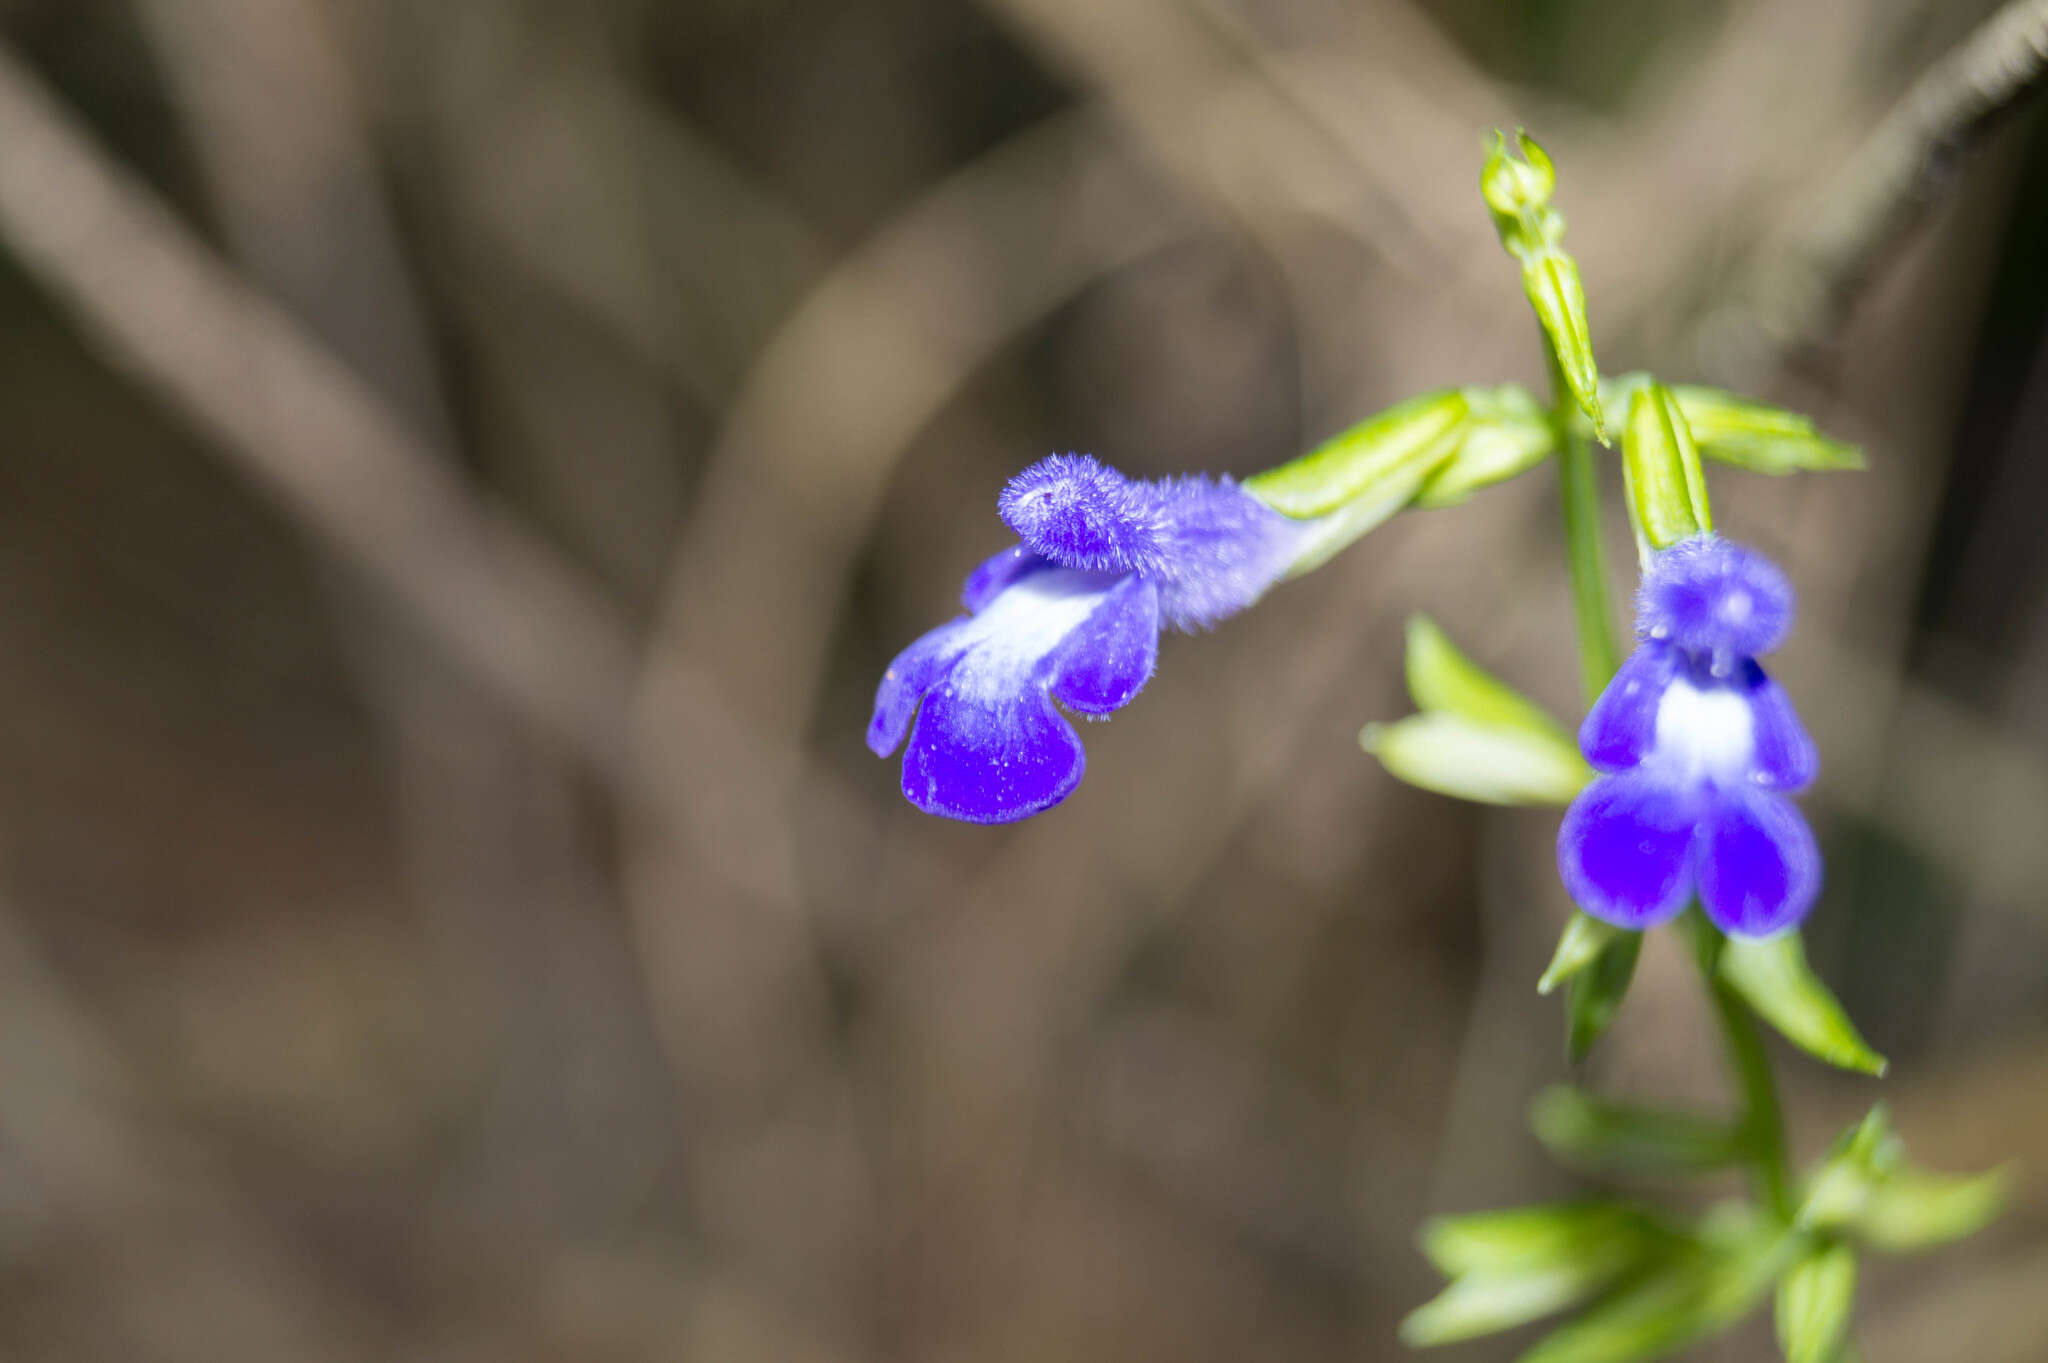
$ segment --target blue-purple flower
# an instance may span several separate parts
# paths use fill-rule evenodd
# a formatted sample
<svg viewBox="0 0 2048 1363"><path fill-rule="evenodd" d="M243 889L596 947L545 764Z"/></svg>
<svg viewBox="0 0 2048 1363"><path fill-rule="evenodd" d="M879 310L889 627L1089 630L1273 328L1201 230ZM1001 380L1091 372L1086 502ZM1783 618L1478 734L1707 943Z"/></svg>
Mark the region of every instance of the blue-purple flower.
<svg viewBox="0 0 2048 1363"><path fill-rule="evenodd" d="M1795 925L1808 913L1820 886L1821 862L1812 831L1788 797L1817 776L1818 756L1788 697L1755 661L1783 641L1793 617L1793 591L1780 569L1751 549L1708 535L1680 542L1655 556L1645 570L1637 599L1639 645L1598 699L1580 729L1580 748L1600 775L1575 798L1557 839L1560 874L1577 904L1589 914L1629 930L1646 928L1676 916L1696 894L1709 918L1732 935L1764 937Z"/></svg>
<svg viewBox="0 0 2048 1363"><path fill-rule="evenodd" d="M1310 522L1290 520L1225 479L1194 476L1155 482L1132 480L1086 456L1056 454L1014 478L1001 495L998 512L1021 541L977 567L962 590L966 614L925 634L896 657L878 689L868 735L870 749L886 757L910 734L902 765L902 790L911 803L933 814L979 823L1009 822L1040 812L1070 795L1083 775L1086 753L1061 708L1089 717L1105 716L1130 702L1153 674L1160 628L1203 629L1249 605L1290 569Z"/></svg>

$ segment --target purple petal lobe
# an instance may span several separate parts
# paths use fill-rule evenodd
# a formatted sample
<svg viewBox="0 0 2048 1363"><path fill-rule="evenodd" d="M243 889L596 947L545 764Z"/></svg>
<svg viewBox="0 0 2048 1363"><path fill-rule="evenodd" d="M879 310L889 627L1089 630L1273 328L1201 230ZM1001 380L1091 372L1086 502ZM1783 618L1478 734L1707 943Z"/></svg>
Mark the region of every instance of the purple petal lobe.
<svg viewBox="0 0 2048 1363"><path fill-rule="evenodd" d="M1811 908L1820 886L1821 859L1813 834L1800 812L1786 799L1766 791L1739 787L1718 791L1703 834L1699 872L1699 894L1708 917L1729 934L1752 937L1768 936L1797 924Z"/></svg>
<svg viewBox="0 0 2048 1363"><path fill-rule="evenodd" d="M903 790L913 803L932 813L977 822L1002 822L1026 817L1064 798L1079 780L1084 762L1079 742L1047 695L1064 642L1087 625L1126 579L1046 566L1026 574L989 599L978 614L955 622L934 649L944 661L927 664L921 656L900 669L905 691L918 681L927 683L903 761ZM897 723L903 703L892 696L887 719Z"/></svg>
<svg viewBox="0 0 2048 1363"><path fill-rule="evenodd" d="M1781 643L1791 624L1795 595L1783 572L1756 550L1705 534L1674 545L1653 557L1645 570L1637 596L1638 634L1644 639L1668 640L1686 652L1722 660L1766 654Z"/></svg>
<svg viewBox="0 0 2048 1363"><path fill-rule="evenodd" d="M1085 768L1085 753L1070 724L1057 713L1046 693L1036 688L1001 697L962 693L950 685L935 689L919 713L902 768L902 791L912 804L931 814L976 823L1000 823L1023 819L1059 803L1077 787Z"/></svg>
<svg viewBox="0 0 2048 1363"><path fill-rule="evenodd" d="M1047 564L1021 544L1012 546L990 557L972 571L963 585L962 604L969 612L978 613L1003 589L1022 576Z"/></svg>
<svg viewBox="0 0 2048 1363"><path fill-rule="evenodd" d="M1588 914L1627 929L1643 929L1668 920L1683 909L1692 891L1691 857L1697 802L1690 791L1639 772L1599 777L1574 799L1559 830L1558 859L1561 878L1576 904Z"/></svg>
<svg viewBox="0 0 2048 1363"><path fill-rule="evenodd" d="M1070 708L1088 714L1108 714L1126 705L1148 681L1156 664L1159 627L1158 593L1152 583L1133 575L1120 581L1088 619L1066 637L1052 658L1052 695Z"/></svg>
<svg viewBox="0 0 2048 1363"><path fill-rule="evenodd" d="M1149 488L1083 454L1049 455L1013 478L999 497L998 513L1030 550L1067 568L1121 573L1148 570L1156 566L1159 554L1158 536Z"/></svg>
<svg viewBox="0 0 2048 1363"><path fill-rule="evenodd" d="M1623 664L1583 720L1578 736L1583 755L1597 770L1622 772L1642 762L1654 747L1658 706L1679 668L1679 659L1668 645L1652 642L1641 645Z"/></svg>
<svg viewBox="0 0 2048 1363"><path fill-rule="evenodd" d="M1801 790L1817 778L1819 765L1818 751L1799 718L1787 693L1752 660L1744 668L1744 679L1754 721L1751 777L1768 789L1786 792Z"/></svg>
<svg viewBox="0 0 2048 1363"><path fill-rule="evenodd" d="M896 656L886 671L877 691L867 737L868 746L878 756L888 756L901 743L924 694L953 666L972 643L971 620L963 616L927 632Z"/></svg>

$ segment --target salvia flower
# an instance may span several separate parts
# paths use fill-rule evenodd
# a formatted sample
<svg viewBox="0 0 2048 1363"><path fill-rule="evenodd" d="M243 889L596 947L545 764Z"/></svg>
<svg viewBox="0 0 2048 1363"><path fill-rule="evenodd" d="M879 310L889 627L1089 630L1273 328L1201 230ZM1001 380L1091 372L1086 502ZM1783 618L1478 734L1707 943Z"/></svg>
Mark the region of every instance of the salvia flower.
<svg viewBox="0 0 2048 1363"><path fill-rule="evenodd" d="M876 755L887 756L909 735L902 766L902 790L911 803L932 814L979 823L1009 822L1040 812L1070 795L1083 776L1086 752L1059 707L1090 717L1104 716L1129 704L1153 674L1161 628L1204 629L1251 604L1290 568L1309 522L1290 520L1224 478L1186 477L1162 481L1134 481L1086 456L1055 454L1015 477L999 499L999 514L1021 541L985 562L968 577L962 596L968 613L932 630L896 656L878 689L867 741Z"/></svg>
<svg viewBox="0 0 2048 1363"><path fill-rule="evenodd" d="M1642 929L1673 918L1696 894L1709 918L1731 935L1766 936L1793 926L1807 914L1820 887L1821 862L1812 831L1788 797L1817 776L1818 756L1788 697L1755 660L1780 645L1792 622L1793 592L1783 572L1756 551L1707 534L1680 542L1655 556L1646 567L1637 599L1639 645L1592 707L1580 730L1581 749L1599 775L1573 800L1558 834L1559 869L1567 889L1585 912L1626 929Z"/></svg>

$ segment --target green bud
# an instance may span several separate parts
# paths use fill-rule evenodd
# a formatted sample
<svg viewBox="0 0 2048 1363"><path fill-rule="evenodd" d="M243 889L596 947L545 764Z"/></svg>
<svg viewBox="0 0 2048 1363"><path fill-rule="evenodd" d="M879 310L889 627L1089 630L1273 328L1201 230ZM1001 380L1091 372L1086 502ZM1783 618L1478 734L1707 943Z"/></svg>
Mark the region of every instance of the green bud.
<svg viewBox="0 0 2048 1363"><path fill-rule="evenodd" d="M1696 1173L1743 1164L1749 1157L1748 1141L1741 1129L1727 1122L1687 1114L1606 1102L1566 1085L1554 1085L1540 1092L1531 1109L1531 1125L1539 1140L1560 1160L1592 1171L1647 1174Z"/></svg>
<svg viewBox="0 0 2048 1363"><path fill-rule="evenodd" d="M1713 530L1706 486L1696 444L1688 424L1672 392L1651 380L1633 394L1623 441L1623 462L1630 507L1636 525L1652 547L1662 549L1677 542Z"/></svg>
<svg viewBox="0 0 2048 1363"><path fill-rule="evenodd" d="M1828 1064L1866 1074L1883 1075L1889 1062L1868 1047L1828 988L1812 973L1796 930L1763 939L1729 938L1719 954L1718 973L1760 1015L1800 1048Z"/></svg>
<svg viewBox="0 0 2048 1363"><path fill-rule="evenodd" d="M1860 448L1820 435L1811 419L1715 389L1695 386L1680 386L1671 390L1703 456L1755 472L1777 475L1801 471L1861 470L1866 465Z"/></svg>
<svg viewBox="0 0 2048 1363"><path fill-rule="evenodd" d="M1492 388L1463 389L1470 412L1455 454L1429 477L1414 500L1417 507L1436 509L1461 503L1476 491L1513 478L1543 462L1555 449L1555 432L1540 403L1521 385L1507 384Z"/></svg>
<svg viewBox="0 0 2048 1363"><path fill-rule="evenodd" d="M1606 438L1599 388L1599 376L1592 346L1584 291L1576 261L1551 245L1524 256L1523 286L1555 353L1561 377L1602 441Z"/></svg>
<svg viewBox="0 0 2048 1363"><path fill-rule="evenodd" d="M1547 212L1556 181L1554 164L1538 143L1518 129L1514 140L1522 155L1517 157L1505 137L1496 129L1482 168L1480 190L1510 251L1517 250L1510 234L1516 234L1517 240ZM1532 233L1540 240L1540 228ZM1538 243L1531 240L1524 249Z"/></svg>
<svg viewBox="0 0 2048 1363"><path fill-rule="evenodd" d="M1818 1249L1792 1267L1779 1284L1776 1303L1776 1332L1787 1363L1835 1363L1847 1339L1857 1279L1857 1259L1851 1247L1836 1244Z"/></svg>
<svg viewBox="0 0 2048 1363"><path fill-rule="evenodd" d="M1641 932L1622 931L1606 944L1588 967L1572 975L1567 989L1566 1006L1567 1031L1566 1044L1567 1057L1573 1064L1583 1060L1610 1025L1628 991L1643 941Z"/></svg>

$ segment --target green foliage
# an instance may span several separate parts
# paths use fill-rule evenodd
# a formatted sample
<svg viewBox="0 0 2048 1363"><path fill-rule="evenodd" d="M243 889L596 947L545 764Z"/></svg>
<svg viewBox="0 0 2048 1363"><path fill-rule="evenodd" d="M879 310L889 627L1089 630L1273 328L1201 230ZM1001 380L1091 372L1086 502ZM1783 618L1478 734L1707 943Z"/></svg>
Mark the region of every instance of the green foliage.
<svg viewBox="0 0 2048 1363"><path fill-rule="evenodd" d="M1556 181L1554 166L1540 145L1518 129L1514 147L1496 130L1481 172L1481 190L1504 248L1521 263L1523 288L1550 342L1562 381L1599 436L1605 439L1599 375L1593 352L1584 291L1576 261L1561 248L1565 220L1549 205Z"/></svg>
<svg viewBox="0 0 2048 1363"><path fill-rule="evenodd" d="M1585 1300L1640 1263L1664 1253L1673 1242L1672 1235L1638 1210L1615 1203L1581 1202L1437 1219L1423 1228L1422 1250L1451 1283L1439 1296L1410 1314L1400 1327L1403 1340L1417 1346L1447 1343L1518 1326Z"/></svg>
<svg viewBox="0 0 2048 1363"><path fill-rule="evenodd" d="M1632 981L1642 942L1641 932L1619 932L1600 951L1589 966L1573 974L1567 987L1566 1008L1567 1029L1566 1054L1573 1064L1583 1060L1611 1024Z"/></svg>
<svg viewBox="0 0 2048 1363"><path fill-rule="evenodd" d="M1428 618L1417 616L1408 626L1407 678L1411 696L1423 712L1393 723L1369 725L1360 733L1361 744L1395 776L1419 787L1478 802L1507 805L1567 803L1592 775L1570 736L1548 713L1473 663Z"/></svg>
<svg viewBox="0 0 2048 1363"><path fill-rule="evenodd" d="M1631 400L1622 446L1625 483L1633 522L1652 548L1662 549L1713 529L1704 475L1691 430L1672 393L1652 379L1636 390Z"/></svg>
<svg viewBox="0 0 2048 1363"><path fill-rule="evenodd" d="M1245 489L1285 515L1302 519L1326 516L1363 500L1376 504L1388 503L1387 515L1406 504L1435 469L1456 452L1469 407L1463 391L1451 389L1416 396L1387 409L1329 439L1297 459L1244 481Z"/></svg>
<svg viewBox="0 0 2048 1363"><path fill-rule="evenodd" d="M1454 455L1430 474L1413 501L1417 508L1433 509L1460 504L1478 490L1517 477L1548 458L1556 449L1556 432L1540 402L1520 384L1505 384L1494 387L1470 387L1463 390L1469 412Z"/></svg>
<svg viewBox="0 0 2048 1363"><path fill-rule="evenodd" d="M1869 1075L1883 1075L1889 1063L1866 1044L1832 994L1810 969L1797 931L1762 939L1731 938L1721 951L1716 968L1720 976L1762 1017L1800 1048L1831 1065Z"/></svg>
<svg viewBox="0 0 2048 1363"><path fill-rule="evenodd" d="M1741 1127L1720 1119L1604 1101L1568 1085L1553 1085L1540 1092L1531 1109L1531 1127L1549 1151L1563 1162L1599 1173L1688 1174L1740 1166L1753 1156L1747 1133Z"/></svg>
<svg viewBox="0 0 2048 1363"><path fill-rule="evenodd" d="M1795 1264L1779 1282L1776 1303L1776 1329L1787 1363L1834 1363L1846 1343L1859 1268L1854 1251L1847 1245L1833 1244L1819 1247Z"/></svg>
<svg viewBox="0 0 2048 1363"><path fill-rule="evenodd" d="M1592 963L1606 946L1624 930L1575 910L1560 938L1551 961L1538 983L1538 994L1546 995Z"/></svg>

